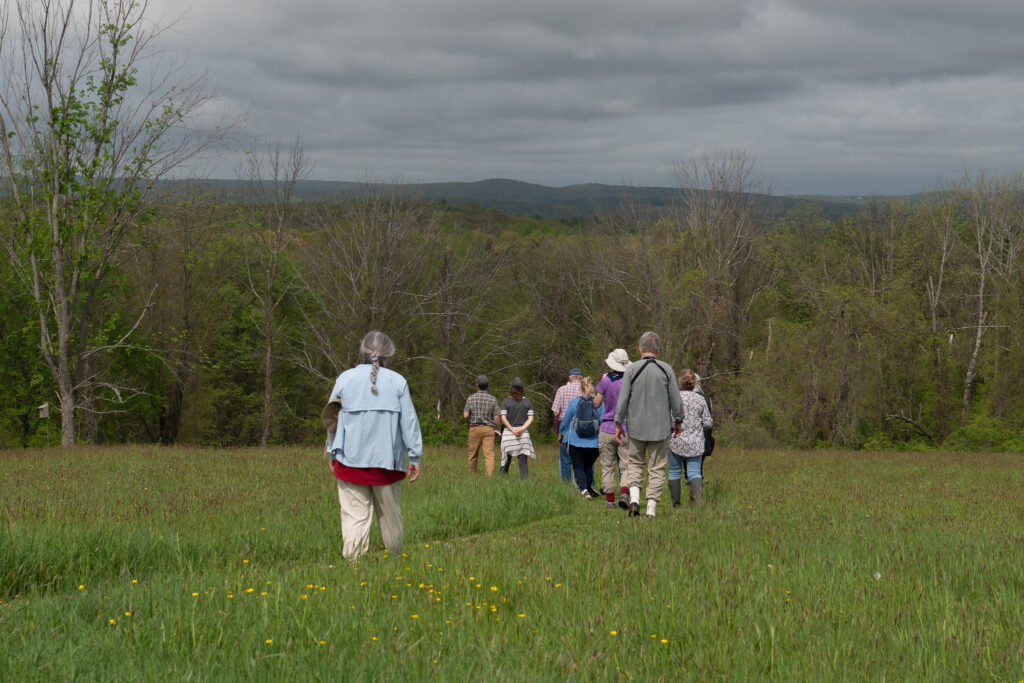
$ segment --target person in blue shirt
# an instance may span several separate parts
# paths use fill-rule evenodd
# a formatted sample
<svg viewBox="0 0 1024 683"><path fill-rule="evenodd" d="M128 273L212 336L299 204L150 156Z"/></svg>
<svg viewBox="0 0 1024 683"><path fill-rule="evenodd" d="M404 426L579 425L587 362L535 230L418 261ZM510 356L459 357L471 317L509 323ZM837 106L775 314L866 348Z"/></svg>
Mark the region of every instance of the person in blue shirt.
<svg viewBox="0 0 1024 683"><path fill-rule="evenodd" d="M589 499L598 497L600 494L593 489L593 466L599 454L599 428L604 412L604 405L599 406L593 411L596 420L591 429L580 428L578 417L580 403L585 401L593 404L596 392L592 379L585 376L581 381L581 396L571 399L562 417L559 428L563 444L567 442L575 483L583 497ZM590 433L582 436L581 431Z"/></svg>
<svg viewBox="0 0 1024 683"><path fill-rule="evenodd" d="M364 337L360 346L361 363L338 376L328 406L340 404L335 425L324 422L328 429L327 454L337 482L341 514L344 557L353 560L368 550L370 527L375 512L385 547L394 554L401 551L403 540L403 520L400 509L401 480L408 476L410 483L418 479L423 448L420 427L407 382L400 374L387 368L387 361L396 352L392 340L381 331L372 331Z"/></svg>

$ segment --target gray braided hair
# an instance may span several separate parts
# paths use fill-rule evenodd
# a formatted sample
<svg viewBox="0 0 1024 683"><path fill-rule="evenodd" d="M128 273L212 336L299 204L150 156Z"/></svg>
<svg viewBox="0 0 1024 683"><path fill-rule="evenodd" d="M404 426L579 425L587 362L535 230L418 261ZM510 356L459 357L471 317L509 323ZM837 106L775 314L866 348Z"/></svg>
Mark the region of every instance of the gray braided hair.
<svg viewBox="0 0 1024 683"><path fill-rule="evenodd" d="M376 381L382 358L386 359L395 354L395 347L391 339L385 334L377 330L373 330L365 335L360 345L360 351L363 362L372 364L371 377L371 389L374 394L378 393Z"/></svg>

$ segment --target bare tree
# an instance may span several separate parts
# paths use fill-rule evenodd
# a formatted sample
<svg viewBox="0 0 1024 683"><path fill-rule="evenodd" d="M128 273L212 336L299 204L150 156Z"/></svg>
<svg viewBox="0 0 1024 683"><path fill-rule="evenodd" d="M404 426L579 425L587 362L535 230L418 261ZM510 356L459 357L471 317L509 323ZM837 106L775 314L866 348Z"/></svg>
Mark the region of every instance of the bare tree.
<svg viewBox="0 0 1024 683"><path fill-rule="evenodd" d="M139 76L146 59L152 55L163 29L146 21L146 0L9 0L0 9L0 166L15 206L16 220L0 229L0 239L21 284L35 303L41 354L56 386L61 406L62 446L76 444L76 414L82 392L105 391L116 400L123 397L118 387L92 373L97 357L126 345L146 315L148 304L117 332L98 333L97 323L102 314L104 295L147 215L144 200L156 180L199 152L214 136L197 137L184 127L209 101L202 78L183 78L175 67Z"/></svg>
<svg viewBox="0 0 1024 683"><path fill-rule="evenodd" d="M774 274L757 254L758 237L765 227L771 207L772 184L757 168L754 158L746 151L735 150L717 153L705 153L698 157L676 164L674 171L675 180L682 192L683 205L677 223L686 246L687 264L703 274L703 281L692 291L705 337L701 344L703 348L717 347L723 354L718 369L726 371L740 370L740 343L748 321L750 308L757 296L771 284Z"/></svg>
<svg viewBox="0 0 1024 683"><path fill-rule="evenodd" d="M472 378L482 373L495 375L508 369L512 358L518 359L523 341L510 332L520 323L521 312L493 313L503 307L502 295L506 281L503 275L511 270L512 256L508 250L495 248L498 240L477 236L460 244L454 239L449 239L439 251L432 269L431 302L424 311L424 321L436 329L438 353L422 359L432 361L435 379L432 386L441 408L448 407L453 412L461 409L464 389L472 386Z"/></svg>
<svg viewBox="0 0 1024 683"><path fill-rule="evenodd" d="M413 332L421 327L427 307L437 297L437 289L429 279L431 248L436 244L442 212L434 204L407 197L394 185L366 183L359 197L345 201L336 212L323 217L321 228L303 243L303 286L310 305L306 307L307 335L296 362L326 379L337 369L352 362L361 337L370 329L384 329L398 341L416 336Z"/></svg>
<svg viewBox="0 0 1024 683"><path fill-rule="evenodd" d="M926 282L926 293L928 301L932 334L938 334L938 313L943 294L943 286L947 268L953 251L954 241L954 229L956 221L956 211L948 196L939 203L931 217L931 224L932 232L938 237L939 262L937 266L938 273L934 276L930 274Z"/></svg>
<svg viewBox="0 0 1024 683"><path fill-rule="evenodd" d="M309 176L311 167L304 154L304 147L300 139L296 138L289 150L284 152L280 141L269 143L264 151L255 150L249 155L247 166L240 174L247 182L243 200L244 248L247 287L258 303L261 315L258 325L263 340L264 390L260 445L266 446L271 434L275 361L275 312L292 290L296 280L285 259L285 253L290 243L295 213L299 208L295 194L298 183Z"/></svg>
<svg viewBox="0 0 1024 683"><path fill-rule="evenodd" d="M973 320L970 327L973 338L965 371L962 399L961 423L967 422L974 396L974 386L984 334L990 327L990 286L994 277L1010 278L1017 267L1017 257L1024 239L1021 180L1019 176L1002 179L989 179L982 173L976 180L967 176L947 189L963 212L967 230L962 234L963 245L974 260L975 304Z"/></svg>
<svg viewBox="0 0 1024 683"><path fill-rule="evenodd" d="M223 296L222 285L225 273L233 267L238 252L225 227L228 221L227 209L218 203L206 184L196 180L174 182L168 192L160 192L150 203L158 217L145 228L150 233L149 248L138 250L133 259L134 293L147 293L156 289L176 295L156 298L145 321L144 336L157 347L169 385L155 426L145 425L148 437L163 443L176 443L182 425L187 396L203 365L205 352L219 325L231 317L230 311L242 302ZM146 302L129 300L124 306L129 310Z"/></svg>

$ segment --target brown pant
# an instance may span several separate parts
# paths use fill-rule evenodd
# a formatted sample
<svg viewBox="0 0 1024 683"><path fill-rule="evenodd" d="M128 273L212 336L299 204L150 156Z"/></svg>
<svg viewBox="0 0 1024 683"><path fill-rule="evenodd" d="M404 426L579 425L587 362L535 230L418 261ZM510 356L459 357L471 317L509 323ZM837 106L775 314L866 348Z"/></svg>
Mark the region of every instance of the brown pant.
<svg viewBox="0 0 1024 683"><path fill-rule="evenodd" d="M645 441L628 437L630 447L626 457L625 469L622 473L622 485L628 487L641 486L644 465L647 464L648 474L647 500L659 501L667 476L670 437L657 441Z"/></svg>
<svg viewBox="0 0 1024 683"><path fill-rule="evenodd" d="M619 473L620 479L624 479L625 462L630 447L628 439L623 445L618 443L614 434L599 432L599 448L601 468L601 484L605 493L616 493L616 469Z"/></svg>
<svg viewBox="0 0 1024 683"><path fill-rule="evenodd" d="M478 457L479 451L482 445L487 476L493 476L494 464L494 429L486 425L470 426L468 445L468 472L477 473Z"/></svg>

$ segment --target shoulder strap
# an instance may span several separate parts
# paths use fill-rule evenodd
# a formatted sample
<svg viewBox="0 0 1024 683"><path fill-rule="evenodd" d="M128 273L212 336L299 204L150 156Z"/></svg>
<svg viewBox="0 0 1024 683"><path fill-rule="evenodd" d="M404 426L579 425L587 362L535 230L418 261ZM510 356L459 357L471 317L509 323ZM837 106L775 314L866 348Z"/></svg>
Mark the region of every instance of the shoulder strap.
<svg viewBox="0 0 1024 683"><path fill-rule="evenodd" d="M632 382L636 381L642 373L646 370L649 365L653 364L660 369L668 381L670 390L672 385L672 381L667 372L661 365L657 363L657 359L653 357L644 358L644 362L640 369L632 378Z"/></svg>
<svg viewBox="0 0 1024 683"><path fill-rule="evenodd" d="M673 389L673 383L666 370L658 363L656 357L648 357L644 359L643 364L631 380L631 385L635 383L642 373L646 370L649 365L653 364L658 367L666 378L668 387L670 402L671 405L671 393ZM632 398L632 391L630 394L630 401Z"/></svg>

